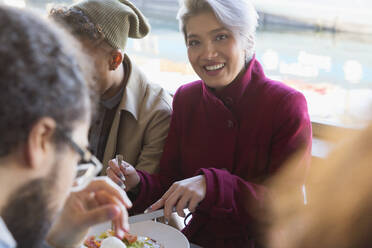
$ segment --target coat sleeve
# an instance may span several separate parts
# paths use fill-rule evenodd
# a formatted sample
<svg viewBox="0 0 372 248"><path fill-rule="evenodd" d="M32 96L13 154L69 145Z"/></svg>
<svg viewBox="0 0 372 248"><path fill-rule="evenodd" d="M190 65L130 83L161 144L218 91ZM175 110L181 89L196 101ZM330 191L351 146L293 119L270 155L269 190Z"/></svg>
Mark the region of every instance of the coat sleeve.
<svg viewBox="0 0 372 248"><path fill-rule="evenodd" d="M264 206L265 198L269 190L263 185L257 184L244 179L249 177L246 175L235 175L226 170L211 168L205 168L199 170L198 174L205 174L207 189L206 197L199 206L199 210L207 214L212 218L221 218L228 219L234 225L246 226L257 221L257 214L261 212ZM295 153L301 151L298 162L302 170L306 171L311 153L311 124L308 114L306 101L304 97L301 93L296 92L283 98L277 108L274 119L275 126L273 129L272 141L269 153L268 152L269 160L267 167L267 177L272 176L283 164L283 163Z"/></svg>
<svg viewBox="0 0 372 248"><path fill-rule="evenodd" d="M140 177L140 181L141 187L137 198L134 203L133 212L141 212L151 205L161 197L171 185L174 182L181 179L181 174L179 166L179 136L179 120L181 113L177 109L178 95L179 89L176 93L173 99L173 111L170 124L169 131L165 144L162 157L160 161L158 173L151 175L145 171L137 170Z"/></svg>

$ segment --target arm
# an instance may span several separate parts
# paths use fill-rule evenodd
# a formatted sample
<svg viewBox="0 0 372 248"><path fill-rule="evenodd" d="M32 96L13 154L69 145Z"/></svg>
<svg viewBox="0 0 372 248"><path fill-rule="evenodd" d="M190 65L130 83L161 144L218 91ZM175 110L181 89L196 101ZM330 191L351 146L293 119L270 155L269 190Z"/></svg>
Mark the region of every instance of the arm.
<svg viewBox="0 0 372 248"><path fill-rule="evenodd" d="M269 173L271 174L276 172L280 168L283 163L288 162L288 160L296 154L297 165L306 171L311 159L312 135L312 129L306 101L305 97L299 92L293 92L282 98L280 103L274 113L276 114L274 121L275 121L279 124L274 125L273 136L273 140L271 148Z"/></svg>

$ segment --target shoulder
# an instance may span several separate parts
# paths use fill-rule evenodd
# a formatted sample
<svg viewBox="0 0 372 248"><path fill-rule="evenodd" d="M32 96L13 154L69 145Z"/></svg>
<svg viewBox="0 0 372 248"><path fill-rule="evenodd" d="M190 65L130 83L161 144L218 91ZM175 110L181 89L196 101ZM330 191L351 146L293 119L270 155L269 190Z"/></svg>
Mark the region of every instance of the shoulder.
<svg viewBox="0 0 372 248"><path fill-rule="evenodd" d="M263 90L269 94L276 99L279 100L286 97L297 94L301 94L300 92L293 88L284 84L284 83L266 78L263 85Z"/></svg>
<svg viewBox="0 0 372 248"><path fill-rule="evenodd" d="M142 122L142 121L147 122L155 118L170 118L172 111L172 97L167 91L157 84L151 83L143 71L139 68L126 57L126 61L130 67L128 71L129 74L125 90L121 104L122 108L128 111L134 116L137 121Z"/></svg>
<svg viewBox="0 0 372 248"><path fill-rule="evenodd" d="M268 93L271 97L271 108L276 125L280 125L282 121L288 122L287 121L298 123L303 122L309 122L310 118L308 112L308 108L306 99L304 95L300 92L280 82L269 80L266 84L266 89Z"/></svg>
<svg viewBox="0 0 372 248"><path fill-rule="evenodd" d="M163 108L171 109L172 103L172 98L171 94L164 89L160 85L146 81L147 82L143 82L146 84L146 93L144 99L148 100L147 101L156 105L158 104L162 106L163 106Z"/></svg>
<svg viewBox="0 0 372 248"><path fill-rule="evenodd" d="M266 76L260 63L256 59L252 69L252 87L249 88L249 93L248 93L250 97L256 99L257 102L262 104L270 108L274 108L283 101L301 98L306 101L304 97L300 92L293 88L279 81L273 80Z"/></svg>
<svg viewBox="0 0 372 248"><path fill-rule="evenodd" d="M132 64L131 77L137 78L136 82L136 86L139 90L139 94L138 97L141 98L141 105L147 107L151 109L162 109L171 111L172 107L172 98L169 92L168 92L163 88L159 85L150 81L143 71L136 66Z"/></svg>
<svg viewBox="0 0 372 248"><path fill-rule="evenodd" d="M283 104L289 103L291 104L300 103L300 102L306 105L306 100L303 94L295 89L289 86L288 86L281 82L269 79L270 78L265 78L262 83L259 90L265 101L270 102L275 109L279 104L279 106Z"/></svg>
<svg viewBox="0 0 372 248"><path fill-rule="evenodd" d="M284 121L291 120L297 120L299 119L308 120L308 109L306 100L303 94L295 89L288 86L281 82L264 77L261 77L255 81L247 92L248 94L246 98L247 103L255 106L265 114L265 119L270 119L274 126L279 125Z"/></svg>
<svg viewBox="0 0 372 248"><path fill-rule="evenodd" d="M194 101L202 96L203 88L202 82L203 81L199 80L189 83L185 84L179 87L174 96L174 102L173 102L175 105L175 102L180 103L186 103L184 104L196 102Z"/></svg>

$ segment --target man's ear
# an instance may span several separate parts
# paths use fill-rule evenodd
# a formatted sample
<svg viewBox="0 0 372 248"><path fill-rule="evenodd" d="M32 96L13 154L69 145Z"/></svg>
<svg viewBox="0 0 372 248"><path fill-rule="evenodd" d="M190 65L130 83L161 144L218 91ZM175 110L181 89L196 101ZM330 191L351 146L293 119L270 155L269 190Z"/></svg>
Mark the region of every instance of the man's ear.
<svg viewBox="0 0 372 248"><path fill-rule="evenodd" d="M115 49L117 50L113 50L110 55L109 65L109 69L112 71L116 70L121 64L123 61L123 57L124 59L123 52L119 49Z"/></svg>
<svg viewBox="0 0 372 248"><path fill-rule="evenodd" d="M56 122L52 118L46 117L38 120L32 127L30 131L26 142L25 151L26 164L32 168L37 168L46 164L50 163L54 149L54 142L53 138L56 131Z"/></svg>

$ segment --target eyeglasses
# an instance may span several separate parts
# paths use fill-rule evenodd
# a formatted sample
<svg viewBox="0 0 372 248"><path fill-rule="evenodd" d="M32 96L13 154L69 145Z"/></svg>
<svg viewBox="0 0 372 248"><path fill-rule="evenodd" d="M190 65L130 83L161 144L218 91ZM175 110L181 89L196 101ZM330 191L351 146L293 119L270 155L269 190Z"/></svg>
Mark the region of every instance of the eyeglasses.
<svg viewBox="0 0 372 248"><path fill-rule="evenodd" d="M76 176L75 177L73 186L72 191L76 191L80 190L90 183L93 178L99 174L103 167L102 163L98 159L97 157L92 154L89 150L80 146L69 136L61 129L57 128L58 131L61 135L80 156L81 158L77 166Z"/></svg>

